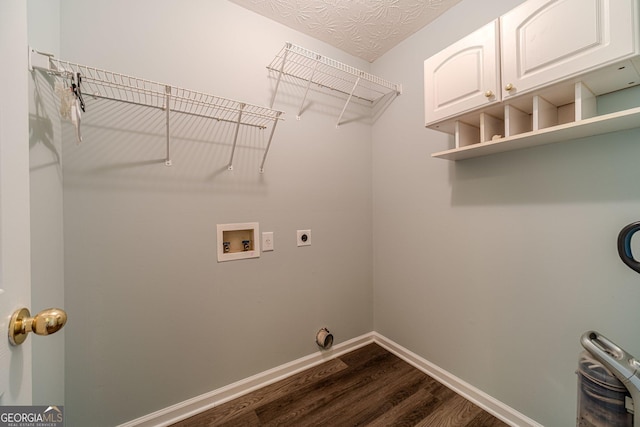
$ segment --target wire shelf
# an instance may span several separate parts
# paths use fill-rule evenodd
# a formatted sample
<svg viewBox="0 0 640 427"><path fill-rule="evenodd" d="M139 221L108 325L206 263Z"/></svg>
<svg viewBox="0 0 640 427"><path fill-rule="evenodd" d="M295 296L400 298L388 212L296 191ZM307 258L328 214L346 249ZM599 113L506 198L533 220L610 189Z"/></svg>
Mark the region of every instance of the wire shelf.
<svg viewBox="0 0 640 427"><path fill-rule="evenodd" d="M391 94L400 95L402 91L402 86L322 55L302 47L287 42L267 67L270 70L278 73L278 82L271 103L272 107L282 75L291 76L306 81L308 85L312 83L320 87L336 91L348 95L347 105L352 97L374 104L382 98ZM338 120L339 125L342 116Z"/></svg>
<svg viewBox="0 0 640 427"><path fill-rule="evenodd" d="M144 79L58 59L50 57L49 61L51 65L49 71L58 73L63 77L75 76L78 72L82 77L83 93L87 95L156 108L166 109L168 98L170 111L237 123L264 128L279 118L279 112L268 108L254 105Z"/></svg>
<svg viewBox="0 0 640 427"><path fill-rule="evenodd" d="M46 72L69 80L81 76L81 88L83 95L165 110L167 114L167 165L171 164L169 157L169 113L185 114L248 126L253 126L261 129L272 128L260 169L262 173L277 122L282 119L282 112L273 109L162 83L58 59L49 54L30 49L30 68L42 69ZM237 142L238 129L236 128L232 154L228 169L232 169L233 156Z"/></svg>

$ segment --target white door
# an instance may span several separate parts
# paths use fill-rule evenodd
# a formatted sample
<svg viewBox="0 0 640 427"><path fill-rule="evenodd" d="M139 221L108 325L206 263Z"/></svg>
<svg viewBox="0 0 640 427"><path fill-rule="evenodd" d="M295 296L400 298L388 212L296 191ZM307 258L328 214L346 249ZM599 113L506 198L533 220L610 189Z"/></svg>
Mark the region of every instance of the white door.
<svg viewBox="0 0 640 427"><path fill-rule="evenodd" d="M634 53L634 30L638 13L636 0L529 0L504 15L500 19L501 56L502 68L502 98L506 99L546 84L566 79L574 75L621 59Z"/></svg>
<svg viewBox="0 0 640 427"><path fill-rule="evenodd" d="M30 308L31 293L30 276L29 149L27 47L27 15L26 2L0 1L0 56L3 64L0 73L0 288L3 292L0 296L0 405L30 405L32 401L32 355L30 339L20 346L11 346L8 341L8 321L14 310L23 307Z"/></svg>
<svg viewBox="0 0 640 427"><path fill-rule="evenodd" d="M425 108L425 121L427 126L440 120L500 101L499 58L497 45L498 37L497 21L494 21L448 47L426 60L424 64Z"/></svg>

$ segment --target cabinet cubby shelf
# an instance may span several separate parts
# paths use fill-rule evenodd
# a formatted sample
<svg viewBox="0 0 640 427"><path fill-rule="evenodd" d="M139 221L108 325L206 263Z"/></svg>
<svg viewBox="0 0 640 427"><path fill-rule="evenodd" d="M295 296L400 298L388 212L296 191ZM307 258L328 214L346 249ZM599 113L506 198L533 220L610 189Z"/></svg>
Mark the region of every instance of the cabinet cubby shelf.
<svg viewBox="0 0 640 427"><path fill-rule="evenodd" d="M571 140L581 138L609 133L622 130L626 130L640 127L640 107L593 117L586 119L554 126L539 130L527 132L508 137L487 141L449 150L433 153L431 157L456 161L504 152Z"/></svg>

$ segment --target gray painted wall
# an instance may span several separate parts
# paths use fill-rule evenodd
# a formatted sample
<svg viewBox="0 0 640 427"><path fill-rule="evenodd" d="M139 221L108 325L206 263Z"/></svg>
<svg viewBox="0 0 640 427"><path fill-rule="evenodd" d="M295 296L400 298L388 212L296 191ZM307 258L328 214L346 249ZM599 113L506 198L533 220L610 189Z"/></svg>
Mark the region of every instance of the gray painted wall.
<svg viewBox="0 0 640 427"><path fill-rule="evenodd" d="M373 127L374 329L546 426L575 426L576 402L576 370L582 332L596 329L633 353L640 354L640 339L636 328L640 321L640 277L618 259L615 240L622 226L640 219L639 130L629 131L455 163L429 157L431 153L453 147L452 137L423 128L423 60L522 2L518 1L464 1L374 63L372 72L403 83L404 93Z"/></svg>
<svg viewBox="0 0 640 427"><path fill-rule="evenodd" d="M314 340L317 330L327 325L339 343L372 330L371 127L359 106L348 111L349 124L335 129L343 98L313 92L300 122L295 119L304 86L284 81L274 107L285 110L285 121L279 124L263 176L257 171L268 132L242 128L233 171L226 170L233 127L173 115L173 167L164 167L164 113L115 103L90 102L82 120L83 144L76 145L71 125L63 123L64 185L65 303L71 317L66 332L66 411L69 425L109 426L125 422L317 351ZM260 105L269 104L275 82L265 68L287 40L354 64L352 57L225 1L96 1L68 0L61 3L61 54L64 59ZM261 231L275 232L275 249L258 259L216 263L216 224L259 221ZM296 229L312 229L312 246L296 248ZM355 66L368 69L368 63L356 61Z"/></svg>
<svg viewBox="0 0 640 427"><path fill-rule="evenodd" d="M404 92L372 126L359 117L365 112L350 108L352 122L337 129L333 126L343 104L333 96L314 92L300 122L295 120L303 88L286 80L275 106L286 111L286 121L279 125L264 176L257 173L264 133L243 130L234 172L225 171L231 129L175 117L174 167L162 166L164 122L161 115L119 104L97 103L83 117L84 144L76 146L70 124L62 124L64 171L65 306L71 315L66 332L66 412L72 425L115 425L314 352L313 336L320 326L329 326L339 342L375 330L547 426L573 425L575 420L576 370L580 333L595 328L639 355L640 343L632 327L640 321L638 277L617 259L615 239L620 227L639 218L637 130L455 163L430 158L430 153L451 147L451 137L423 128L423 60L522 1L465 1L371 65L371 71L403 84ZM93 2L66 0L61 4L61 57L70 60L267 106L275 83L264 68L287 40L367 70L370 65L226 2L137 1ZM216 263L215 224L259 220L262 231L275 231L276 251L254 260ZM314 244L307 248L295 248L295 229L312 228ZM611 96L611 104L627 102Z"/></svg>

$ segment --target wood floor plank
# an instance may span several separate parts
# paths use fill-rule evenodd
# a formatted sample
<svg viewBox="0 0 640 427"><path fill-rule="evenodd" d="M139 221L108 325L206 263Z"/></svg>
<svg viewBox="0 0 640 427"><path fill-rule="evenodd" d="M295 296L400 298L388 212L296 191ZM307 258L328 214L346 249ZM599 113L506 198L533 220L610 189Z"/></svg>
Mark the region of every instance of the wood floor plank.
<svg viewBox="0 0 640 427"><path fill-rule="evenodd" d="M412 369L402 376L393 378L381 385L379 383L370 395L362 397L355 397L360 401L370 402L373 404L367 405L361 405L362 409L358 412L354 411L347 407L344 413L344 420L352 422L353 425L360 424L369 424L381 416L408 399L420 390L425 390L425 386L429 384L432 379L417 370Z"/></svg>
<svg viewBox="0 0 640 427"><path fill-rule="evenodd" d="M307 425L340 425L365 425L375 419L400 401L404 400L410 392L419 389L425 382L425 375L411 367L399 359L397 369L393 372L385 372L387 379L382 385L376 378L371 381L356 388L350 389L331 404L320 407L299 420Z"/></svg>
<svg viewBox="0 0 640 427"><path fill-rule="evenodd" d="M202 427L209 427L213 426L220 427L261 427L261 423L256 413L252 409L252 411L245 412L227 421L222 423L209 420L208 424L204 424Z"/></svg>
<svg viewBox="0 0 640 427"><path fill-rule="evenodd" d="M414 426L436 411L440 406L447 405L450 399L457 395L452 390L430 378L430 381L424 390L426 398L422 401L407 405L402 412L398 411L394 416L394 421L387 424L390 426Z"/></svg>
<svg viewBox="0 0 640 427"><path fill-rule="evenodd" d="M401 427L423 426L436 427L508 427L506 424L471 403L409 364L376 344L370 344L347 354L268 386L173 425L172 427L259 427L273 426L284 427L336 426Z"/></svg>
<svg viewBox="0 0 640 427"><path fill-rule="evenodd" d="M363 363L351 366L314 384L307 386L307 395L287 396L256 410L259 417L266 425L288 425L289 420L298 420L290 425L304 425L317 417L319 412L326 411L330 408L335 409L342 406L342 402L349 400L348 396L353 394L366 395L369 386L378 379L390 375L397 375L406 372L411 366L389 353L377 355ZM283 409L289 412L283 414ZM377 383L374 387L380 387Z"/></svg>
<svg viewBox="0 0 640 427"><path fill-rule="evenodd" d="M483 411L478 414L475 418L468 423L468 427L507 427L509 426L502 421L487 412Z"/></svg>
<svg viewBox="0 0 640 427"><path fill-rule="evenodd" d="M416 424L416 427L464 427L468 426L470 421L480 413L481 409L472 403L460 396L456 394L444 401L445 403L441 405L427 417Z"/></svg>
<svg viewBox="0 0 640 427"><path fill-rule="evenodd" d="M394 427L413 426L418 422L423 419L434 410L439 400L424 388L421 388L413 394L383 413L377 418L367 424L367 427Z"/></svg>
<svg viewBox="0 0 640 427"><path fill-rule="evenodd" d="M301 389L323 378L328 377L335 373L347 368L347 365L339 359L333 359L288 378L262 388L207 411L172 425L172 427L183 427L219 425L229 420L237 417L246 412L252 411L259 406L267 404L284 396L295 394ZM201 418L205 418L207 424L198 424Z"/></svg>

